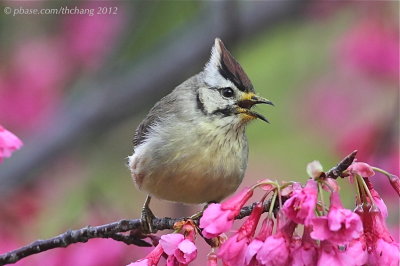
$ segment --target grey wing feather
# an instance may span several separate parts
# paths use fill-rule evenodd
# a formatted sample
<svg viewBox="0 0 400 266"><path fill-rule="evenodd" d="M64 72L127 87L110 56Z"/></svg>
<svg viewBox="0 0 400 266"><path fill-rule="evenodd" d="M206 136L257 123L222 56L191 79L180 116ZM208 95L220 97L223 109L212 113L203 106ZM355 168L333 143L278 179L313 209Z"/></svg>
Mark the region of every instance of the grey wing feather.
<svg viewBox="0 0 400 266"><path fill-rule="evenodd" d="M135 147L143 143L146 139L149 131L152 125L153 125L157 122L163 117L174 111L173 110L173 104L175 100L171 93L166 96L159 101L154 106L149 112L145 119L141 122L137 128L133 139L133 143L134 147Z"/></svg>

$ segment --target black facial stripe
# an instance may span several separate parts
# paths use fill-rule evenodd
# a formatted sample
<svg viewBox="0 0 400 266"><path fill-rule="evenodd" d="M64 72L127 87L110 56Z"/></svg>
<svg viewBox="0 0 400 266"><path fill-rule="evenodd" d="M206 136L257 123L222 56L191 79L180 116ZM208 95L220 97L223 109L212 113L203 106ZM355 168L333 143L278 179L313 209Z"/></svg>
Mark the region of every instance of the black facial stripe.
<svg viewBox="0 0 400 266"><path fill-rule="evenodd" d="M255 89L251 88L246 88L246 87L243 83L235 74L231 72L223 61L221 61L219 66L218 69L220 74L226 79L230 81L241 91L246 92L252 91Z"/></svg>
<svg viewBox="0 0 400 266"><path fill-rule="evenodd" d="M211 114L221 114L226 117L227 116L229 116L233 114L232 108L228 107L227 108L219 109L218 109L212 112L214 113Z"/></svg>
<svg viewBox="0 0 400 266"><path fill-rule="evenodd" d="M199 93L198 91L196 97L197 107L198 109L205 114L207 114L206 110L205 110L203 102L200 99Z"/></svg>

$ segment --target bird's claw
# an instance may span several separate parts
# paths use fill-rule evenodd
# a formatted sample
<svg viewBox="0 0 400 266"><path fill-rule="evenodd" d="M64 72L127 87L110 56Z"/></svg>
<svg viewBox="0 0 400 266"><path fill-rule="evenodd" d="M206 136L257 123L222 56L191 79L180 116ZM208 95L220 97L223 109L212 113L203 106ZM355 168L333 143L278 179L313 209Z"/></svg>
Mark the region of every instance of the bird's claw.
<svg viewBox="0 0 400 266"><path fill-rule="evenodd" d="M152 224L153 224L152 221L156 218L155 216L149 207L151 197L152 196L148 195L143 206L141 214L141 225L143 234L150 234L155 233L155 230Z"/></svg>
<svg viewBox="0 0 400 266"><path fill-rule="evenodd" d="M155 232L155 231L152 224L153 219L155 219L156 218L151 210L148 206L144 206L141 213L141 222L142 230L143 234L151 234Z"/></svg>

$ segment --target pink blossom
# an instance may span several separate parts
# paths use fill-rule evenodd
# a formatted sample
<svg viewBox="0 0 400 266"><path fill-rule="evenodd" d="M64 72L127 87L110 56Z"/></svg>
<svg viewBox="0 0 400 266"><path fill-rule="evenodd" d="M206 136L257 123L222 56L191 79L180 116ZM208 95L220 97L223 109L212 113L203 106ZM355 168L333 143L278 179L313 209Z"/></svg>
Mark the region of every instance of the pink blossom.
<svg viewBox="0 0 400 266"><path fill-rule="evenodd" d="M16 136L12 133L4 128L0 125L0 164L3 160L3 158L8 158L11 156L12 152L16 150L21 148L23 144L21 140Z"/></svg>
<svg viewBox="0 0 400 266"><path fill-rule="evenodd" d="M121 32L125 17L123 11L125 10L119 5L111 5L105 2L100 2L90 1L86 1L78 8L85 8L98 10L98 8L106 8L112 12L118 7L117 14L108 14L89 16L65 16L63 27L62 36L65 44L65 49L74 62L78 62L85 67L94 68L98 67L107 54L108 54L118 38L117 38Z"/></svg>
<svg viewBox="0 0 400 266"><path fill-rule="evenodd" d="M370 265L398 265L400 261L399 260L400 249L399 248L399 244L394 242L394 240L387 229L385 221L381 211L370 211L370 208L365 208L362 210L356 210L362 219L364 227L364 233L365 243L367 247L368 254L368 261Z"/></svg>
<svg viewBox="0 0 400 266"><path fill-rule="evenodd" d="M378 86L358 76L352 75L337 68L337 72L333 72L328 76L324 77L317 81L308 92L304 94L302 102L313 102L317 103L307 107L307 120L303 120L308 126L324 132L325 133L330 133L330 141L335 144L341 139L340 151L344 154L348 154L356 148L360 151L358 158L361 159L360 155L362 156L365 151L364 147L371 146L372 143L367 143L375 136L376 122L373 121L361 127L359 127L357 131L353 131L354 127L360 125L353 122L354 118L358 118L362 113L362 108L366 102L373 102L377 98L375 87ZM349 83L353 84L351 90L347 89ZM340 132L335 124L341 124ZM323 123L328 120L336 123ZM313 116L313 120L308 118ZM351 134L347 134L351 131Z"/></svg>
<svg viewBox="0 0 400 266"><path fill-rule="evenodd" d="M256 229L259 220L263 210L262 203L255 206L250 216L240 228L236 234L223 243L219 250L218 255L226 265L244 265L245 259L246 251Z"/></svg>
<svg viewBox="0 0 400 266"><path fill-rule="evenodd" d="M245 237L242 237L238 234L233 235L235 236L230 237L227 241L223 243L219 250L218 255L221 258L225 265L243 265L244 263L246 251L247 247L249 243L249 239Z"/></svg>
<svg viewBox="0 0 400 266"><path fill-rule="evenodd" d="M327 216L317 217L312 219L313 230L311 233L311 238L318 240L328 240L334 243L341 244L349 242L353 239L358 238L362 234L363 228L361 220L359 216L351 211L343 208L338 194L339 193L335 192L331 194L331 205Z"/></svg>
<svg viewBox="0 0 400 266"><path fill-rule="evenodd" d="M368 178L364 178L364 179L371 194L373 199L373 201L378 208L384 218L388 217L388 212L386 204L384 202L378 193L374 188L372 185L372 184Z"/></svg>
<svg viewBox="0 0 400 266"><path fill-rule="evenodd" d="M250 265L254 266L261 265L256 258L257 253L258 254L264 243L265 242L260 240L256 238L250 242L250 243L247 248L245 256L245 265Z"/></svg>
<svg viewBox="0 0 400 266"><path fill-rule="evenodd" d="M194 260L197 255L197 248L191 240L187 239L181 234L169 234L161 236L160 243L165 253L168 255L167 264L168 265L171 263L172 266L175 260L180 263L187 264Z"/></svg>
<svg viewBox="0 0 400 266"><path fill-rule="evenodd" d="M232 226L234 219L239 213L243 206L253 194L253 190L247 188L240 192L239 194L235 195L223 203L221 204L210 204L204 212L200 220L200 226L203 230L202 233L204 237L208 238L212 238L217 236L224 232L227 232Z"/></svg>
<svg viewBox="0 0 400 266"><path fill-rule="evenodd" d="M362 70L367 74L375 74L376 76L391 77L397 77L399 69L399 64L398 60L399 56L399 40L398 29L395 25L395 23L384 23L386 19L379 14L374 16L369 16L362 20L347 32L340 44L339 49L340 56L338 56L343 62L347 66Z"/></svg>
<svg viewBox="0 0 400 266"><path fill-rule="evenodd" d="M208 206L206 210L204 210L203 215L200 220L200 228L203 228L202 235L207 238L212 238L217 236L224 232L227 232L232 227L233 223L233 219L230 219L230 211L225 211L221 209L221 204L215 204L213 203Z"/></svg>
<svg viewBox="0 0 400 266"><path fill-rule="evenodd" d="M268 236L270 236L273 230L274 222L273 218L269 217L267 217L263 222L262 226L259 233L250 243L247 248L245 258L245 264L248 265L252 265L254 266L259 265L261 264L257 261L256 256L263 245L264 242Z"/></svg>
<svg viewBox="0 0 400 266"><path fill-rule="evenodd" d="M274 224L274 220L273 218L268 216L263 222L261 227L260 231L256 237L256 239L258 239L262 241L265 241L266 238L271 235L273 230Z"/></svg>
<svg viewBox="0 0 400 266"><path fill-rule="evenodd" d="M356 162L354 163L348 167L347 172L348 170L349 174L353 176L357 174L363 177L371 177L375 175L375 173L372 168L371 166L366 163L360 162Z"/></svg>
<svg viewBox="0 0 400 266"><path fill-rule="evenodd" d="M284 265L288 262L289 258L289 243L286 237L281 234L280 232L275 235L269 236L263 244L259 250L257 256L256 254L256 258L262 265L266 265L277 266Z"/></svg>
<svg viewBox="0 0 400 266"><path fill-rule="evenodd" d="M374 249L375 244L379 239L383 239L388 242L393 242L393 239L388 230L385 222L381 212L379 211L370 211L370 208L365 208L362 211L358 210L356 211L361 218L363 223L364 230L364 234L369 251L370 250Z"/></svg>
<svg viewBox="0 0 400 266"><path fill-rule="evenodd" d="M155 249L151 252L144 258L135 262L129 264L126 266L152 266L157 265L164 251L163 250L160 244L158 245L157 245Z"/></svg>
<svg viewBox="0 0 400 266"><path fill-rule="evenodd" d="M44 265L42 264L50 265L65 266L69 265L80 266L102 266L119 264L117 265L124 265L125 258L129 249L132 253L132 247L127 247L125 244L111 240L101 239L93 239L88 242L83 244L75 244L65 249L59 249L51 251L38 255L38 256L42 255L38 264L32 264L35 265Z"/></svg>
<svg viewBox="0 0 400 266"><path fill-rule="evenodd" d="M0 77L0 120L19 128L24 129L30 129L34 127L38 127L38 123L42 122L50 117L59 101L61 94L61 88L70 72L70 62L66 60L59 40L55 39L34 39L18 44L13 52L10 56L10 63L8 69L3 78Z"/></svg>
<svg viewBox="0 0 400 266"><path fill-rule="evenodd" d="M221 204L221 209L231 211L229 219L230 218L234 219L239 213L244 204L248 201L253 194L253 190L249 188L244 188L241 192L236 195L233 196Z"/></svg>
<svg viewBox="0 0 400 266"><path fill-rule="evenodd" d="M313 246L305 245L300 245L300 246L290 251L292 261L290 265L295 266L312 266L316 265L317 259L317 248Z"/></svg>
<svg viewBox="0 0 400 266"><path fill-rule="evenodd" d="M318 192L317 187L317 183L313 180L309 180L304 188L300 190L293 191L293 195L284 203L283 207L283 211L285 215L293 221L297 223L304 224L308 224L315 215L314 212L316 204Z"/></svg>
<svg viewBox="0 0 400 266"><path fill-rule="evenodd" d="M363 161L370 161L371 156L370 156L373 152L376 144L376 140L380 138L381 130L384 126L384 122L370 121L365 122L361 122L354 124L348 125L348 128L343 130L341 135L340 135L336 145L339 152L344 155L347 154L356 149L358 150L357 156L358 160ZM362 84L363 88L357 88L356 95L351 95L352 103L347 103L353 108L347 112L354 113L354 110L359 110L365 102L373 102L375 97L376 97L376 93L367 92L374 88L372 88L367 84ZM359 96L358 95L362 94L363 96L361 99ZM354 90L352 87L352 91ZM357 105L353 104L357 103Z"/></svg>
<svg viewBox="0 0 400 266"><path fill-rule="evenodd" d="M258 262L263 265L270 265L272 266L285 265L289 262L290 256L290 247L294 231L297 225L293 222L285 217L283 213L279 212L277 218L277 225L278 229L277 233L266 238L256 257Z"/></svg>
<svg viewBox="0 0 400 266"><path fill-rule="evenodd" d="M389 181L393 189L397 192L398 196L400 196L400 180L398 176L394 175L390 175L389 177Z"/></svg>
<svg viewBox="0 0 400 266"><path fill-rule="evenodd" d="M367 261L367 253L362 244L360 240L354 240L343 248L339 249L337 245L332 243L328 241L322 241L321 246L319 250L319 254L317 266L322 266L328 265L333 266L357 266L364 265Z"/></svg>
<svg viewBox="0 0 400 266"><path fill-rule="evenodd" d="M291 257L291 261L290 265L295 266L311 266L316 265L317 261L317 252L318 252L316 244L314 240L310 237L310 233L311 229L309 226L305 226L303 234L301 241L297 241L297 246L296 243L295 243L291 245L290 253Z"/></svg>
<svg viewBox="0 0 400 266"><path fill-rule="evenodd" d="M195 259L197 255L197 248L194 244L194 243L187 239L186 239L179 243L179 244L175 253L176 254L174 254L178 261L181 263L187 264Z"/></svg>
<svg viewBox="0 0 400 266"><path fill-rule="evenodd" d="M376 243L375 242L375 247L373 251L369 254L368 259L368 264L371 265L377 265L394 266L398 266L400 262L400 251L399 244L394 242L390 243L382 239L378 239Z"/></svg>

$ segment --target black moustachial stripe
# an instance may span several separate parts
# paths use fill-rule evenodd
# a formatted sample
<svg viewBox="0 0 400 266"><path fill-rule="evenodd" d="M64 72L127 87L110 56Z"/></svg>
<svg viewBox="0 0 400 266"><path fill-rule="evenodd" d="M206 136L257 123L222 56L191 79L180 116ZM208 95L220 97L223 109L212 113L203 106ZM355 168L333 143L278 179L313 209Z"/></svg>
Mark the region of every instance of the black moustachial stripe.
<svg viewBox="0 0 400 266"><path fill-rule="evenodd" d="M197 107L198 109L205 114L207 114L206 110L205 110L203 102L200 99L199 93L198 91L196 97Z"/></svg>
<svg viewBox="0 0 400 266"><path fill-rule="evenodd" d="M233 114L232 108L230 107L226 107L228 108L224 108L218 109L212 112L212 114L222 114L224 116L229 116Z"/></svg>

